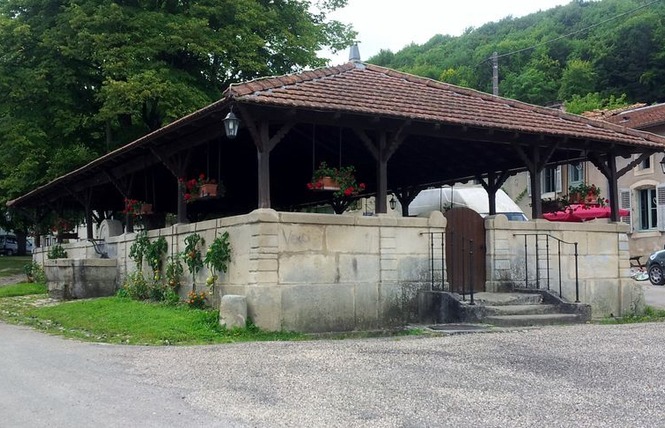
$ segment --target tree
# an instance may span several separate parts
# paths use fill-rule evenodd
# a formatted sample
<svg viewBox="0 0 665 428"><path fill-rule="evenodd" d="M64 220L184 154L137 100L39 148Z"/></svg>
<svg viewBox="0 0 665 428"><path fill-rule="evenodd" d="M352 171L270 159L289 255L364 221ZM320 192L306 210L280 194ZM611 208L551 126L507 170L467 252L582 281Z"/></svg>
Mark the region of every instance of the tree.
<svg viewBox="0 0 665 428"><path fill-rule="evenodd" d="M561 82L561 86L558 93L559 100L569 100L574 95L580 95L591 93L595 91L596 77L592 64L590 62L577 59L570 60L562 73Z"/></svg>
<svg viewBox="0 0 665 428"><path fill-rule="evenodd" d="M100 155L218 99L222 91L231 83L266 75L287 73L327 64L316 53L327 47L334 51L351 44L356 34L348 25L326 19L328 13L345 5L347 0L318 0L314 3L295 0L202 0L198 1L150 0L0 0L0 204Z"/></svg>

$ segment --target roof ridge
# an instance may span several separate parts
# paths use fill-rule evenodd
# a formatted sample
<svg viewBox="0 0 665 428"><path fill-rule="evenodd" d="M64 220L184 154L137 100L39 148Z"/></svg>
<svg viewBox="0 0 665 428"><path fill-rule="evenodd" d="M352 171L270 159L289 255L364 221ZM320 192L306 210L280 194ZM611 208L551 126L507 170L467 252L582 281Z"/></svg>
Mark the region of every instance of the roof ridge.
<svg viewBox="0 0 665 428"><path fill-rule="evenodd" d="M259 77L245 82L233 83L223 92L222 98L227 98L245 95L261 90L268 90L296 84L342 74L348 71L355 69L355 65L351 63L348 63L335 66L323 67L275 76Z"/></svg>
<svg viewBox="0 0 665 428"><path fill-rule="evenodd" d="M512 107L524 109L534 112L545 114L562 119L570 120L590 126L594 126L616 132L625 132L631 135L645 138L644 132L643 132L601 120L597 120L551 108L536 105L517 100L494 95L470 88L463 87L429 78L415 75L408 73L371 64L366 64L369 70L380 72L392 77L402 77L411 82L424 84L427 86L442 89L446 89L459 94L471 96L476 96L486 101L503 103ZM651 141L650 135L645 136Z"/></svg>

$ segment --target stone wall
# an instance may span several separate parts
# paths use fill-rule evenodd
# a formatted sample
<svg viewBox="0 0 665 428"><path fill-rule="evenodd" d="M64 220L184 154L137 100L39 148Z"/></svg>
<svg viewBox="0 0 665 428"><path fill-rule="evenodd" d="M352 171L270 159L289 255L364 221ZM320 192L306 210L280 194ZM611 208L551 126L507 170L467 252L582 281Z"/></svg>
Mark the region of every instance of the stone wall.
<svg viewBox="0 0 665 428"><path fill-rule="evenodd" d="M430 287L429 232L444 233L446 221L440 212L433 213L429 218L399 218L391 216L365 216L295 213L281 213L268 209L260 209L246 215L224 218L186 225L179 225L149 232L150 240L165 236L169 245L169 254L182 251L185 238L192 233L199 233L209 244L219 232L228 231L232 248L232 260L227 273L220 275L214 303L219 302L219 293L247 296L248 316L260 327L269 330L289 330L313 332L379 328L417 320L417 292ZM118 258L118 283L136 267L127 256L136 234L125 234L107 239L106 247L111 259ZM89 242L64 244L70 258L84 258L97 257ZM185 284L179 292L184 297L191 289L191 279L185 268ZM203 289L207 272L204 268L195 279L198 289ZM46 252L38 248L33 255L37 261L43 261Z"/></svg>
<svg viewBox="0 0 665 428"><path fill-rule="evenodd" d="M562 297L571 302L576 301L575 280L574 245L562 244L561 273L559 277L558 247L555 239L549 239L549 270L547 263L547 234L564 241L578 243L579 298L581 302L591 304L594 317L619 316L644 308L642 287L629 277L629 261L628 228L626 224L597 221L582 223L551 222L544 220L525 222L510 222L501 215L486 218L487 250L487 291L499 291L517 287L535 287L536 279L535 236L528 237L526 251L524 235L538 234L538 277L541 288L547 288L547 273L549 272L549 288L558 293L561 278ZM525 266L525 255L529 253L528 262Z"/></svg>

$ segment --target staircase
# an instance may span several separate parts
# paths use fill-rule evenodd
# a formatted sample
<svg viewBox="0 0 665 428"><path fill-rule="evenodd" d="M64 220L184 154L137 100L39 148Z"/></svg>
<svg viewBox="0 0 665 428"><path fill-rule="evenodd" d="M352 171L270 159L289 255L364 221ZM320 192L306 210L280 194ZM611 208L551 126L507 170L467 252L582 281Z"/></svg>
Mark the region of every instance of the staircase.
<svg viewBox="0 0 665 428"><path fill-rule="evenodd" d="M474 304L471 304L470 295L463 300L459 294L441 291L434 291L427 293L423 297L420 315L421 322L436 324L456 323L471 324L485 324L501 327L515 327L540 326L566 324L581 324L591 320L591 308L589 304L569 303L550 291L533 289L517 289L510 292L496 293L489 293L483 292L474 294Z"/></svg>
<svg viewBox="0 0 665 428"><path fill-rule="evenodd" d="M555 302L545 303L541 293L477 293L474 300L476 308L469 305L467 310L475 312L479 322L500 327L517 327L583 323L589 320L582 311L576 311L569 313L571 309L580 306L573 304L573 308L563 302Z"/></svg>

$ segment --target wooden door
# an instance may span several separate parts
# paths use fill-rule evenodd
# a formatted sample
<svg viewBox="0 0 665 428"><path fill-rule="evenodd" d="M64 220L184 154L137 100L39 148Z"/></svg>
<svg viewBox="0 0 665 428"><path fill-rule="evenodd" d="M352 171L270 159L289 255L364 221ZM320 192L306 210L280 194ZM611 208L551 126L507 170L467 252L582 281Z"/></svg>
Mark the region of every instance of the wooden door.
<svg viewBox="0 0 665 428"><path fill-rule="evenodd" d="M465 294L469 293L472 286L475 293L485 291L486 270L485 237L484 219L476 212L468 208L461 207L449 210L444 214L447 220L446 235L446 260L447 276L451 291Z"/></svg>

